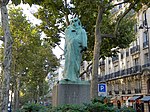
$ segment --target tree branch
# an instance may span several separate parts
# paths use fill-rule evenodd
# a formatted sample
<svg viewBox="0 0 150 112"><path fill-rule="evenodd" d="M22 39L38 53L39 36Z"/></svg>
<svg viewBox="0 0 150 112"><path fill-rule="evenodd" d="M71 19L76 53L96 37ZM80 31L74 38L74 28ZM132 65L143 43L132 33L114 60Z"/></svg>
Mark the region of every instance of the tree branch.
<svg viewBox="0 0 150 112"><path fill-rule="evenodd" d="M120 23L123 18L124 17L125 17L132 8L134 8L135 5L138 1L135 2L130 4L129 7L121 16L117 21L115 28L114 35L116 36L117 33L118 27Z"/></svg>
<svg viewBox="0 0 150 112"><path fill-rule="evenodd" d="M122 4L130 2L128 1L130 0L126 0L124 1L113 5L110 7L114 7Z"/></svg>
<svg viewBox="0 0 150 112"><path fill-rule="evenodd" d="M63 51L64 51L64 49L60 47L60 45L56 43L57 46Z"/></svg>
<svg viewBox="0 0 150 112"><path fill-rule="evenodd" d="M111 1L112 2L111 0L108 4L110 5L106 6L106 9L110 9L114 7L122 4L127 3L130 1L128 0L123 0L125 1L115 4L111 5Z"/></svg>
<svg viewBox="0 0 150 112"><path fill-rule="evenodd" d="M79 77L82 77L84 74L85 72L87 74L88 71L90 66L94 63L92 62L89 64L88 65L86 69L87 70L85 70L81 73Z"/></svg>
<svg viewBox="0 0 150 112"><path fill-rule="evenodd" d="M1 2L2 6L6 6L9 2L9 0L2 0Z"/></svg>
<svg viewBox="0 0 150 112"><path fill-rule="evenodd" d="M68 13L66 11L65 13L66 25L69 26L70 22L69 23ZM67 8L67 0L64 0L64 4L65 2L64 7L66 10Z"/></svg>
<svg viewBox="0 0 150 112"><path fill-rule="evenodd" d="M101 34L102 38L114 38L114 35L112 34Z"/></svg>

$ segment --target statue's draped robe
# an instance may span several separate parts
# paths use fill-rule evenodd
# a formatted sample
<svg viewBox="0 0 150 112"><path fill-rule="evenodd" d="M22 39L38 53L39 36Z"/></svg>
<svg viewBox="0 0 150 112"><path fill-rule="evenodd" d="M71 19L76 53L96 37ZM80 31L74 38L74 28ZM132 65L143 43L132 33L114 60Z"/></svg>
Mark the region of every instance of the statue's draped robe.
<svg viewBox="0 0 150 112"><path fill-rule="evenodd" d="M87 48L87 36L85 30L80 26L76 28L74 28L74 27L70 25L65 31L65 52L64 50L65 54L65 62L64 75L64 79L66 79L72 81L77 81L79 78L80 70L80 66L82 57L82 53L81 51L85 48Z"/></svg>

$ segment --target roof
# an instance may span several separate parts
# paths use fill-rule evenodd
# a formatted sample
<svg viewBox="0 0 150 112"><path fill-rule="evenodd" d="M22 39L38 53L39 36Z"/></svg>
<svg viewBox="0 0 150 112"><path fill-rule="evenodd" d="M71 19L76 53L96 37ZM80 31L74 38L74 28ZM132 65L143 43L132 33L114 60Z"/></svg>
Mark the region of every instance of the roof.
<svg viewBox="0 0 150 112"><path fill-rule="evenodd" d="M141 96L134 96L128 99L129 102L133 102L136 101L136 100L141 98L143 96L139 95Z"/></svg>
<svg viewBox="0 0 150 112"><path fill-rule="evenodd" d="M140 100L144 102L149 102L150 100L150 96L145 96L141 99Z"/></svg>

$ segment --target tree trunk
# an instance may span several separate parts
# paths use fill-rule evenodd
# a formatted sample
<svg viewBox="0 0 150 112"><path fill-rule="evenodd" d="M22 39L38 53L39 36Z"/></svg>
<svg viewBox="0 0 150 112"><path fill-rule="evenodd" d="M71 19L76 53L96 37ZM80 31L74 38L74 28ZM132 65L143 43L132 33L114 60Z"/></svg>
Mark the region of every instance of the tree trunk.
<svg viewBox="0 0 150 112"><path fill-rule="evenodd" d="M15 112L16 110L16 102L17 90L17 83L15 78L14 87L14 91L13 104L13 111Z"/></svg>
<svg viewBox="0 0 150 112"><path fill-rule="evenodd" d="M104 9L99 6L98 9L98 14L96 22L95 34L95 38L94 51L93 61L92 70L92 74L91 85L91 89L90 93L91 95L91 99L97 98L98 96L98 74L99 60L100 50L100 46L102 39L100 30L100 26L102 19L102 17Z"/></svg>
<svg viewBox="0 0 150 112"><path fill-rule="evenodd" d="M7 112L8 110L7 111L8 107L9 97L10 81L10 77L11 67L12 51L12 38L10 32L8 20L8 13L7 8L6 6L9 0L2 0L0 1L1 3L1 15L2 19L1 17L2 26L4 33L4 60L3 64L4 70L3 82L2 87L2 112Z"/></svg>
<svg viewBox="0 0 150 112"><path fill-rule="evenodd" d="M16 81L16 89L14 95L14 100L15 98L14 102L15 100L14 105L14 112L16 112L19 108L19 99L20 95L19 97L20 87L20 80L19 76L17 76Z"/></svg>

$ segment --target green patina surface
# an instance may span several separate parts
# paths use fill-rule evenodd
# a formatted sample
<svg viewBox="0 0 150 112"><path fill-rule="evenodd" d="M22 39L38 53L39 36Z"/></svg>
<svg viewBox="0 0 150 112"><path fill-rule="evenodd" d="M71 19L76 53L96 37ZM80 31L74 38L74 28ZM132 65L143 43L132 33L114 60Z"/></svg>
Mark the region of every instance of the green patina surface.
<svg viewBox="0 0 150 112"><path fill-rule="evenodd" d="M71 20L70 25L66 28L65 33L65 52L64 50L65 58L65 66L63 76L64 76L64 80L68 81L72 81L73 83L77 82L75 83L80 83L79 78L80 70L80 66L82 58L82 54L85 49L86 51L87 45L87 36L86 32L82 27L80 20L76 17Z"/></svg>

